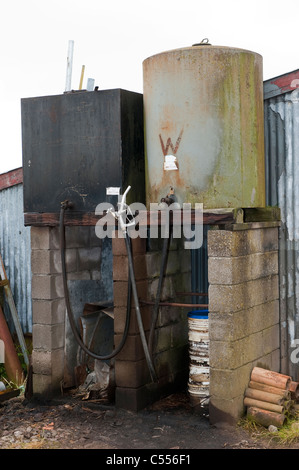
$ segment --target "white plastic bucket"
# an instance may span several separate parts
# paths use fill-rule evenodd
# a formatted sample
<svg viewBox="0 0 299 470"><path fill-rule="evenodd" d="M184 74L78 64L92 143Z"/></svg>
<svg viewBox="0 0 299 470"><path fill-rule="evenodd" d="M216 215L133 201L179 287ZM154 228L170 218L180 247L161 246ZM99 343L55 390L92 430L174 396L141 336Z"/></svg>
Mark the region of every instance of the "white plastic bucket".
<svg viewBox="0 0 299 470"><path fill-rule="evenodd" d="M189 357L189 368L188 391L191 404L195 406L208 404L209 398L210 373L209 362L209 327L208 310L202 310L200 311L192 311L188 313L188 319Z"/></svg>

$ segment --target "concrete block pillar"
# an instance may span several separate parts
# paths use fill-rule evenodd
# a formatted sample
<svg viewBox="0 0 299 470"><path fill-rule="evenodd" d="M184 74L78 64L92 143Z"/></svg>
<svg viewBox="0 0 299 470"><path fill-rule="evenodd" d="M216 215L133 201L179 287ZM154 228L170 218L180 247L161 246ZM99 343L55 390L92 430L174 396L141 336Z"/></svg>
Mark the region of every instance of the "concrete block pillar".
<svg viewBox="0 0 299 470"><path fill-rule="evenodd" d="M278 246L278 223L239 224L228 230L210 230L208 236L209 315L210 357L210 422L224 421L235 422L244 414L243 402L245 389L248 385L252 368L256 365L280 372L279 313Z"/></svg>
<svg viewBox="0 0 299 470"><path fill-rule="evenodd" d="M31 244L32 292L33 326L32 336L33 340L32 362L33 366L33 390L35 395L41 395L45 398L56 393L61 387L61 382L63 378L64 356L64 335L65 305L62 284L62 276L58 266L57 257L59 245L58 229L51 227L31 227Z"/></svg>
<svg viewBox="0 0 299 470"><path fill-rule="evenodd" d="M32 337L33 341L32 363L33 367L33 394L45 397L61 393L60 389L75 386L74 368L77 364L77 352L79 347L66 319L66 308L64 296L61 261L59 227L52 227L46 226L38 227L32 226L31 231L31 250L33 325ZM83 313L84 303L111 300L112 295L112 269L109 265L112 259L109 255L111 247L95 236L94 227L84 226L71 226L65 228L66 244L66 264L69 292L72 310L76 322Z"/></svg>
<svg viewBox="0 0 299 470"><path fill-rule="evenodd" d="M160 307L155 330L153 361L156 373L159 379L159 383L152 382L147 364L139 331L134 302L132 297L131 319L128 339L121 352L115 359L116 406L134 411L141 409L180 386L187 386L188 368L188 342L186 309L179 309L175 307ZM139 237L132 240L133 259L136 279L136 283L144 328L147 340L152 319L153 306L143 302L154 302L160 273L161 247L161 240L149 240ZM119 345L124 329L127 307L128 258L124 239L116 234L112 241L113 255L114 324L115 334L115 345ZM183 290L190 291L190 264L185 261L190 253L182 252L178 246L179 240L172 242L169 254L166 274L164 282L161 300L174 300L176 290Z"/></svg>

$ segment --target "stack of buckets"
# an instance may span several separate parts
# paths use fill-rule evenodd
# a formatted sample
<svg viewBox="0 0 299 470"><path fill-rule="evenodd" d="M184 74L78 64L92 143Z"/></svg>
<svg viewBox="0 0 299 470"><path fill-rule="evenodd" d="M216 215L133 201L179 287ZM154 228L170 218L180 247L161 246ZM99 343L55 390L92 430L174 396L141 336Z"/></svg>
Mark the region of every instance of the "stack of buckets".
<svg viewBox="0 0 299 470"><path fill-rule="evenodd" d="M206 406L209 401L210 367L209 369L209 332L208 328L209 324L208 315L208 310L195 310L188 313L188 319L189 355L189 370L188 389L191 406Z"/></svg>

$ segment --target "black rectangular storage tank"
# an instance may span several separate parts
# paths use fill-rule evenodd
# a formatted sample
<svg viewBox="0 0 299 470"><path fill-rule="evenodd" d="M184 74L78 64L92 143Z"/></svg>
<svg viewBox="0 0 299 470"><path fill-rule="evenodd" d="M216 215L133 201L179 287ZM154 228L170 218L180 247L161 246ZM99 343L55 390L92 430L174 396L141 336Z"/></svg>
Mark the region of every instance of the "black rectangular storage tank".
<svg viewBox="0 0 299 470"><path fill-rule="evenodd" d="M119 188L121 195L129 184L132 188L128 195L128 202L145 202L143 116L143 94L118 89L91 92L83 91L43 97L21 99L23 168L24 206L24 213L59 213L61 202L67 199L73 202L73 210L79 213L94 212L98 204L107 201L116 206L117 199L114 188Z"/></svg>

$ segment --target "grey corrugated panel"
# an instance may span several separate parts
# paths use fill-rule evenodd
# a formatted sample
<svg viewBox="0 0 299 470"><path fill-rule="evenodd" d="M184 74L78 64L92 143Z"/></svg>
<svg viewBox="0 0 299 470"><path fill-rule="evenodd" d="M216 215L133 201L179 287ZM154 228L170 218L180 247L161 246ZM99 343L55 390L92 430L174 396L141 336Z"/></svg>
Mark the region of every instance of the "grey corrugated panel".
<svg viewBox="0 0 299 470"><path fill-rule="evenodd" d="M0 249L8 279L9 279L21 326L24 333L32 333L32 312L31 289L31 256L30 227L24 227L23 202L23 184L18 184L0 191ZM4 311L12 332L14 328L9 308L5 301Z"/></svg>
<svg viewBox="0 0 299 470"><path fill-rule="evenodd" d="M280 230L279 268L280 276L280 305L281 327L281 366L283 371L297 378L298 372L298 364L292 360L292 353L294 349L294 341L299 339L299 212L299 89L287 92L282 88L280 95L276 90L276 96L270 95L268 88L273 85L269 81L264 84L265 96L272 96L264 101L265 129L266 192L267 205L276 205L280 206L282 223Z"/></svg>

